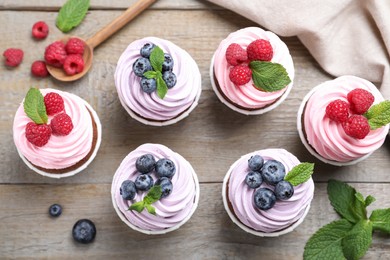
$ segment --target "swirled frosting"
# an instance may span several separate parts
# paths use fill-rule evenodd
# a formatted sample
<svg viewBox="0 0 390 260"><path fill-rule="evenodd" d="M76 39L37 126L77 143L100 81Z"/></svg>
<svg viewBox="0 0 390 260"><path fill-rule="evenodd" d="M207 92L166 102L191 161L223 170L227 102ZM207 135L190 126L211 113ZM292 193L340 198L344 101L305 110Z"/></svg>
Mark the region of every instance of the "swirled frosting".
<svg viewBox="0 0 390 260"><path fill-rule="evenodd" d="M269 233L282 230L290 226L302 217L307 207L311 203L314 192L314 183L311 177L307 182L294 187L294 195L289 199L285 201L277 200L274 206L268 210L259 210L254 203L254 193L256 189L249 188L245 181L245 177L249 171L248 162L251 156L257 154L263 157L265 161L273 159L281 162L285 167L287 173L295 166L300 163L296 157L284 149L264 149L243 156L236 162L234 167L231 171L228 183L228 198L236 216L243 224L254 230ZM260 187L267 187L272 190L275 188L264 183Z"/></svg>
<svg viewBox="0 0 390 260"><path fill-rule="evenodd" d="M145 144L140 146L133 151L122 161L113 178L111 193L118 208L129 222L141 229L153 231L166 229L177 225L187 218L191 213L195 203L196 189L195 181L193 177L195 173L190 163L181 156L163 145L155 144ZM145 210L140 213L127 209L134 203L140 201L146 196L147 192L138 192L133 200L124 200L120 194L120 187L123 181L128 180L134 181L140 173L136 169L135 164L138 157L148 153L153 155L157 161L163 157L173 161L176 167L176 173L171 179L173 187L172 193L168 196L159 200L151 205L156 208L156 215L152 215ZM154 172L151 175L154 181L158 180Z"/></svg>
<svg viewBox="0 0 390 260"><path fill-rule="evenodd" d="M42 147L37 147L29 142L25 135L25 129L27 124L33 121L24 113L23 102L19 107L14 118L13 131L13 136L16 147L26 159L35 165L47 169L63 169L74 165L84 158L90 151L92 146L93 132L92 118L85 105L85 101L77 96L73 94L53 89L40 89L41 93L44 95L50 92L58 93L62 97L64 101L65 112L70 116L74 127L68 136L57 136L52 134L47 144ZM53 116L49 116L47 124L49 124Z"/></svg>
<svg viewBox="0 0 390 260"><path fill-rule="evenodd" d="M304 124L304 128L308 142L320 156L326 159L341 162L346 162L354 160L373 152L380 147L383 143L389 130L389 125L375 130L371 130L367 136L363 139L358 139L348 136L343 129L341 124L334 121L325 116L326 107L332 101L339 99L348 102L347 95L350 91L356 88L362 88L372 93L375 97L374 104L379 103L385 99L372 83L364 79L353 76L343 76L333 80L327 81L317 86L315 90L308 100L305 107L303 120Z"/></svg>
<svg viewBox="0 0 390 260"><path fill-rule="evenodd" d="M291 80L290 86L293 84L294 74L294 67L292 58L285 43L281 41L279 37L270 31L265 31L257 27L246 27L248 28L241 29L228 35L226 39L222 40L215 53L214 58L214 75L218 83L219 88L230 101L239 106L250 109L256 109L265 107L273 103L283 95L287 88L273 92L267 92L258 90L254 85L253 81L251 80L246 84L238 87L233 84L229 78L229 74L231 66L227 63L225 55L226 54L226 50L230 44L235 43L239 44L242 48L246 49L249 44L255 40L260 39L268 40L272 45L274 54L271 62L279 63L286 69Z"/></svg>
<svg viewBox="0 0 390 260"><path fill-rule="evenodd" d="M190 107L194 101L201 87L201 77L199 69L195 61L186 51L169 41L154 37L148 37L132 42L122 54L118 62L115 73L115 82L118 94L122 104L128 107L134 112L144 118L157 121L165 121L176 117L182 113ZM153 43L161 48L165 53L169 53L172 57L174 61L173 73L177 76L177 83L173 88L169 89L164 99L158 97L156 91L150 94L143 92L139 82L141 78L135 75L132 68L133 64L140 57L140 50L145 43Z"/></svg>

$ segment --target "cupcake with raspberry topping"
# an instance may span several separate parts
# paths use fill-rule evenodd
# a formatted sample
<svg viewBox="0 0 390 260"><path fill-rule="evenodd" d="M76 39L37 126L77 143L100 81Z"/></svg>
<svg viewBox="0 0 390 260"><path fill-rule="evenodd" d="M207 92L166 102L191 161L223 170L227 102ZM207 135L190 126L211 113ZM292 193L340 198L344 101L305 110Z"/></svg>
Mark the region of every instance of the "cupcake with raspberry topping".
<svg viewBox="0 0 390 260"><path fill-rule="evenodd" d="M229 34L219 45L211 61L210 72L211 81L213 89L220 101L233 110L246 115L253 115L265 113L275 108L282 103L289 93L293 85L294 73L294 67L292 58L286 45L278 36L269 31L265 31L257 27L248 27Z"/></svg>
<svg viewBox="0 0 390 260"><path fill-rule="evenodd" d="M93 160L99 148L101 141L101 126L100 121L96 113L90 105L78 96L65 92L53 89L43 89L31 88L16 112L13 125L13 134L15 145L20 156L29 168L42 175L54 178L58 178L71 176L86 168Z"/></svg>
<svg viewBox="0 0 390 260"><path fill-rule="evenodd" d="M333 80L327 81L313 88L304 98L299 109L297 119L297 127L301 140L310 153L322 161L330 164L339 166L356 164L369 156L383 144L389 131L389 117L390 101L385 101L378 89L370 82L364 79L353 76L342 76Z"/></svg>

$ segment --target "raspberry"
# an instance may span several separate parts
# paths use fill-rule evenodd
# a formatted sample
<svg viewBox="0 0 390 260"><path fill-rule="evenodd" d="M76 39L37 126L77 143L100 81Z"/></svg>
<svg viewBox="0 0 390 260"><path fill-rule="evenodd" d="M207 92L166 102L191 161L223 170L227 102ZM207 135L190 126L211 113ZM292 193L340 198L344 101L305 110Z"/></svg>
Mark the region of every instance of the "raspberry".
<svg viewBox="0 0 390 260"><path fill-rule="evenodd" d="M273 56L273 49L269 41L261 39L258 39L249 44L247 48L248 59L251 61L257 60L264 61L271 61L271 60Z"/></svg>
<svg viewBox="0 0 390 260"><path fill-rule="evenodd" d="M326 108L326 114L330 119L335 121L338 122L345 122L348 120L349 114L349 104L346 102L339 99L338 99L329 103Z"/></svg>
<svg viewBox="0 0 390 260"><path fill-rule="evenodd" d="M241 63L246 61L248 58L246 51L238 44L236 43L231 43L226 50L226 55L225 53L226 59L227 61L230 65L235 66Z"/></svg>
<svg viewBox="0 0 390 260"><path fill-rule="evenodd" d="M65 51L66 49L67 54L78 54L83 55L84 51L84 43L81 39L77 38L70 38L65 46Z"/></svg>
<svg viewBox="0 0 390 260"><path fill-rule="evenodd" d="M49 125L45 124L36 124L32 122L30 122L26 125L26 129L25 132L27 140L34 145L40 147L44 146L48 141L51 135L52 131Z"/></svg>
<svg viewBox="0 0 390 260"><path fill-rule="evenodd" d="M31 72L34 76L39 77L47 77L48 75L48 73L45 62L43 61L35 61L31 66Z"/></svg>
<svg viewBox="0 0 390 260"><path fill-rule="evenodd" d="M64 109L64 101L62 97L58 94L53 92L50 92L44 96L44 102L46 107L46 111L48 115L53 115L63 111Z"/></svg>
<svg viewBox="0 0 390 260"><path fill-rule="evenodd" d="M50 124L53 132L53 134L60 135L67 135L71 132L73 128L73 124L71 118L65 113L61 113L57 115L52 119Z"/></svg>
<svg viewBox="0 0 390 260"><path fill-rule="evenodd" d="M63 67L67 75L73 75L82 72L84 68L84 61L81 55L75 54L70 54L65 60Z"/></svg>
<svg viewBox="0 0 390 260"><path fill-rule="evenodd" d="M357 114L364 114L370 107L373 103L374 101L374 97L371 93L366 90L359 88L353 90L348 93L347 98L350 104L351 108L351 110Z"/></svg>
<svg viewBox="0 0 390 260"><path fill-rule="evenodd" d="M238 65L231 68L229 75L230 80L237 86L243 85L249 82L251 78L252 74L252 72L250 68L246 65Z"/></svg>
<svg viewBox="0 0 390 260"><path fill-rule="evenodd" d="M42 39L46 38L49 32L49 28L47 24L43 21L39 21L35 23L32 28L32 36L36 39Z"/></svg>
<svg viewBox="0 0 390 260"><path fill-rule="evenodd" d="M346 134L352 137L359 139L363 139L367 136L370 131L370 127L367 118L361 115L353 115L342 125Z"/></svg>
<svg viewBox="0 0 390 260"><path fill-rule="evenodd" d="M4 51L3 55L5 58L5 65L11 67L15 67L19 65L22 61L23 60L24 52L20 49L12 48L8 48L8 49Z"/></svg>
<svg viewBox="0 0 390 260"><path fill-rule="evenodd" d="M65 45L64 43L60 41L56 41L48 46L46 48L44 56L47 63L48 64L58 68L62 67L63 64L67 56L67 54L65 50Z"/></svg>

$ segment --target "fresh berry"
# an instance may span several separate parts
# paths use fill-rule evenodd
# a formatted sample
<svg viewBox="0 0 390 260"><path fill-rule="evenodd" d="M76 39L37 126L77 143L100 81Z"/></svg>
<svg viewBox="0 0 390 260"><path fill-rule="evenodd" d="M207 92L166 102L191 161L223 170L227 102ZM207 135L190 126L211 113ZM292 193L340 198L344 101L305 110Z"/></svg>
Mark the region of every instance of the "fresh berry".
<svg viewBox="0 0 390 260"><path fill-rule="evenodd" d="M280 162L276 160L269 160L264 163L261 172L263 179L267 184L271 185L275 185L283 179L285 175L285 169L284 165Z"/></svg>
<svg viewBox="0 0 390 260"><path fill-rule="evenodd" d="M157 87L156 79L153 78L149 79L144 77L143 76L140 82L141 87L143 91L144 92L149 94L155 91L156 91Z"/></svg>
<svg viewBox="0 0 390 260"><path fill-rule="evenodd" d="M62 211L62 207L58 204L54 204L49 207L49 212L50 216L55 217L57 217L61 215Z"/></svg>
<svg viewBox="0 0 390 260"><path fill-rule="evenodd" d="M359 88L353 90L348 93L347 98L350 104L351 108L351 110L357 114L364 114L370 107L373 103L374 101L374 97L371 93L366 90Z"/></svg>
<svg viewBox="0 0 390 260"><path fill-rule="evenodd" d="M32 63L31 67L31 71L32 75L36 76L37 77L47 77L49 74L44 61L40 61L40 60Z"/></svg>
<svg viewBox="0 0 390 260"><path fill-rule="evenodd" d="M338 99L329 103L326 108L326 116L327 116L332 120L336 121L337 122L345 122L348 120L349 114L349 107L350 107L348 103L342 100Z"/></svg>
<svg viewBox="0 0 390 260"><path fill-rule="evenodd" d="M161 177L156 181L155 185L160 185L161 187L162 193L160 198L164 198L171 194L173 187L172 183L170 179L166 177Z"/></svg>
<svg viewBox="0 0 390 260"><path fill-rule="evenodd" d="M151 176L147 174L142 174L138 176L137 177L134 183L135 183L135 188L136 186L137 191L146 191L150 189L153 186L154 182Z"/></svg>
<svg viewBox="0 0 390 260"><path fill-rule="evenodd" d="M151 154L145 154L137 158L135 166L136 166L136 168L140 173L145 174L150 172L154 170L156 163L156 161L153 155Z"/></svg>
<svg viewBox="0 0 390 260"><path fill-rule="evenodd" d="M60 41L56 41L46 47L44 56L46 63L55 67L61 68L64 63L67 56L64 43Z"/></svg>
<svg viewBox="0 0 390 260"><path fill-rule="evenodd" d="M65 46L65 49L68 55L71 54L78 54L82 56L84 52L84 46L85 48L84 41L78 38L70 38L67 42Z"/></svg>
<svg viewBox="0 0 390 260"><path fill-rule="evenodd" d="M363 139L367 136L370 131L370 126L368 122L367 118L361 115L353 115L342 125L346 134L352 137L359 139Z"/></svg>
<svg viewBox="0 0 390 260"><path fill-rule="evenodd" d="M50 125L52 129L53 134L56 135L60 135L65 136L69 134L72 130L73 128L73 124L71 119L70 116L65 113L61 113L56 115L55 115L53 119L51 120Z"/></svg>
<svg viewBox="0 0 390 260"><path fill-rule="evenodd" d="M141 48L140 53L142 57L149 58L152 51L155 47L155 46L157 46L152 43L147 43Z"/></svg>
<svg viewBox="0 0 390 260"><path fill-rule="evenodd" d="M135 74L139 77L142 77L145 72L153 70L150 62L149 59L142 57L136 60L133 65L133 70Z"/></svg>
<svg viewBox="0 0 390 260"><path fill-rule="evenodd" d="M66 58L63 65L63 68L66 74L71 76L79 73L83 71L84 67L84 61L82 56L77 54L71 54L66 57Z"/></svg>
<svg viewBox="0 0 390 260"><path fill-rule="evenodd" d="M246 65L239 65L232 67L230 70L229 77L232 82L237 86L239 86L244 85L250 81L252 76L252 72L250 68Z"/></svg>
<svg viewBox="0 0 390 260"><path fill-rule="evenodd" d="M257 60L260 61L271 61L271 60L273 56L273 49L269 41L261 39L259 39L254 41L248 45L247 50L248 59L251 61Z"/></svg>
<svg viewBox="0 0 390 260"><path fill-rule="evenodd" d="M254 202L257 207L262 210L267 210L273 207L276 202L276 197L273 191L267 188L260 188L256 190L254 194Z"/></svg>
<svg viewBox="0 0 390 260"><path fill-rule="evenodd" d="M49 115L53 115L63 111L64 109L64 101L62 97L57 93L53 92L48 92L44 97L44 101L46 109L47 114Z"/></svg>
<svg viewBox="0 0 390 260"><path fill-rule="evenodd" d="M43 21L39 21L35 23L32 28L32 36L36 39L42 39L46 38L49 32L49 28L47 24Z"/></svg>
<svg viewBox="0 0 390 260"><path fill-rule="evenodd" d="M170 178L175 174L176 170L176 168L174 162L169 159L163 158L157 161L155 169L156 169L156 175L161 178L161 177L165 177Z"/></svg>
<svg viewBox="0 0 390 260"><path fill-rule="evenodd" d="M93 241L96 235L96 228L94 224L91 220L87 219L81 219L76 222L73 227L72 234L73 237L75 241L85 244L90 243Z"/></svg>
<svg viewBox="0 0 390 260"><path fill-rule="evenodd" d="M173 88L176 84L177 80L176 75L171 71L165 71L162 76L164 81L166 84L168 88L169 89Z"/></svg>
<svg viewBox="0 0 390 260"><path fill-rule="evenodd" d="M278 200L287 200L292 197L294 193L294 189L291 183L287 181L281 180L283 181L278 182L275 187L275 192L274 190L275 195Z"/></svg>
<svg viewBox="0 0 390 260"><path fill-rule="evenodd" d="M250 171L246 176L245 181L248 186L253 189L259 188L262 183L262 177L260 173L255 171Z"/></svg>
<svg viewBox="0 0 390 260"><path fill-rule="evenodd" d="M162 69L163 73L165 71L172 71L173 69L174 63L173 59L171 55L167 53L164 53L164 61L162 65Z"/></svg>
<svg viewBox="0 0 390 260"><path fill-rule="evenodd" d="M23 60L24 52L20 49L12 48L8 48L10 49L5 50L3 54L3 55L5 58L5 65L11 67L15 67L19 65L22 61Z"/></svg>
<svg viewBox="0 0 390 260"><path fill-rule="evenodd" d="M233 66L235 66L239 64L248 60L247 52L238 44L236 43L231 43L226 50L225 56L228 63L229 64Z"/></svg>
<svg viewBox="0 0 390 260"><path fill-rule="evenodd" d="M132 200L135 198L136 192L137 192L136 187L134 182L130 180L126 180L122 182L120 189L120 195L121 195L123 199L128 200Z"/></svg>
<svg viewBox="0 0 390 260"><path fill-rule="evenodd" d="M250 170L255 171L260 171L264 163L264 158L259 155L254 155L253 157L252 155L248 161L248 166Z"/></svg>
<svg viewBox="0 0 390 260"><path fill-rule="evenodd" d="M29 122L26 126L26 128L25 132L27 140L34 145L38 147L42 147L43 146L47 143L50 138L52 131L49 125L45 124L36 124L32 122Z"/></svg>

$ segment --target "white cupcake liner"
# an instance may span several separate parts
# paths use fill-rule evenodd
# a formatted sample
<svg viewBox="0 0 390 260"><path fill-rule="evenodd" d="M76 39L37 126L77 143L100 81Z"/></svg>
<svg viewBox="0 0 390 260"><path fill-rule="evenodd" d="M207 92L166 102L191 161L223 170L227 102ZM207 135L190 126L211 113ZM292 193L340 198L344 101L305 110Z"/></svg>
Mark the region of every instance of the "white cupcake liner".
<svg viewBox="0 0 390 260"><path fill-rule="evenodd" d="M102 137L102 128L100 120L95 110L83 99L79 97L81 99L82 99L85 105L91 113L94 120L96 124L97 130L97 139L96 144L94 150L88 160L83 164L79 167L71 171L64 173L49 173L36 167L30 162L25 158L18 148L17 149L18 153L20 157L23 161L30 169L43 176L58 179L72 176L80 172L88 167L89 165L94 159L95 158L100 146Z"/></svg>
<svg viewBox="0 0 390 260"><path fill-rule="evenodd" d="M209 73L210 75L210 79L213 90L221 102L227 106L231 109L239 113L246 115L258 115L263 114L272 110L279 106L287 97L289 94L293 86L293 82L288 85L286 90L285 91L282 96L273 103L268 106L254 110L246 110L238 107L234 105L229 101L225 99L223 95L220 92L216 84L214 76L214 66L215 52L211 60Z"/></svg>

